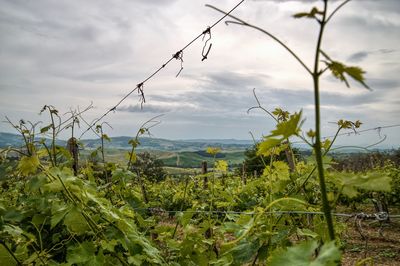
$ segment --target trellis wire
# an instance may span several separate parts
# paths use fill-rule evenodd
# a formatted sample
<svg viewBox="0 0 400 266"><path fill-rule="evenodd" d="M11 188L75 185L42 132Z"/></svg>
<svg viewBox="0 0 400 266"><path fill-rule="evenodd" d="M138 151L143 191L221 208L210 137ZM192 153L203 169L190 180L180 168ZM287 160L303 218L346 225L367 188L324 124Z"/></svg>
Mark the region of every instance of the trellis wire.
<svg viewBox="0 0 400 266"><path fill-rule="evenodd" d="M344 136L358 135L361 133L362 133L370 131L377 131L380 135L380 131L383 129L390 128L400 127L400 124L392 124L394 125L389 125L379 126L362 130L360 130L348 132L338 134L337 137ZM305 141L301 140L297 141L291 141L291 144L305 143ZM335 137L335 135L329 135L331 136L326 136L322 137L322 139L326 139Z"/></svg>
<svg viewBox="0 0 400 266"><path fill-rule="evenodd" d="M242 0L232 8L229 12L225 14L215 22L215 23L208 27L193 39L181 49L174 54L173 54L171 58L169 59L156 70L140 83L136 85L136 87L130 91L123 97L122 97L118 103L108 110L100 117L95 120L81 135L79 139L83 137L83 135L93 128L94 126L111 112L116 110L119 105L134 92L138 90L141 100L142 105L145 100L143 91L143 87L146 82L151 79L161 71L166 66L174 59L183 61L181 56L184 50L186 49L201 37L207 34L211 37L211 29L217 25L245 1ZM210 52L211 44L205 54L204 51L204 47L202 53L203 58L202 61L207 58L208 53ZM206 45L209 40L209 38L205 44ZM181 64L181 71L183 68ZM180 71L178 74L179 75Z"/></svg>
<svg viewBox="0 0 400 266"><path fill-rule="evenodd" d="M295 210L283 211L279 211L255 212L251 212L229 211L220 211L216 210L212 211L202 210L187 210L183 211L177 210L165 210L161 208L134 208L134 210L145 210L156 213L200 213L227 214L225 215L232 214L242 214L246 215L265 214L288 214L311 215L324 215L324 212L310 211L301 211ZM400 218L400 214L391 215L386 212L368 213L361 212L359 213L332 213L333 216L350 218L354 217L356 218L365 220L370 219L375 219L381 221L394 218Z"/></svg>

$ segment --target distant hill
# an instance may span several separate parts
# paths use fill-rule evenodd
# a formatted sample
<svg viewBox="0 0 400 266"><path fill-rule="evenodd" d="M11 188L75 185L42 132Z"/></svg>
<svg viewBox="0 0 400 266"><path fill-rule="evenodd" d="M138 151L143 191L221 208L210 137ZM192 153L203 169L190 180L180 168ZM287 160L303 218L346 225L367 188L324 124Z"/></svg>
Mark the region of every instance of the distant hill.
<svg viewBox="0 0 400 266"><path fill-rule="evenodd" d="M22 145L23 144L23 140L21 136L9 133L4 133L0 132L0 148L3 148L11 146L13 147L17 147Z"/></svg>
<svg viewBox="0 0 400 266"><path fill-rule="evenodd" d="M236 151L244 150L252 145L252 141L248 140L222 139L215 139L177 140L172 140L157 138L144 137L139 139L140 143L139 150L177 151L195 151L204 150L208 147L212 146L219 147L223 150ZM23 145L23 140L21 136L15 134L5 133L0 133L0 148L4 148L9 146L16 147ZM105 147L108 149L130 149L131 147L128 143L131 137L122 136L120 137L112 137L110 142L105 141ZM87 139L81 141L86 149L94 149L100 146L101 142L99 139ZM57 144L61 146L65 146L67 141L61 140L57 140Z"/></svg>

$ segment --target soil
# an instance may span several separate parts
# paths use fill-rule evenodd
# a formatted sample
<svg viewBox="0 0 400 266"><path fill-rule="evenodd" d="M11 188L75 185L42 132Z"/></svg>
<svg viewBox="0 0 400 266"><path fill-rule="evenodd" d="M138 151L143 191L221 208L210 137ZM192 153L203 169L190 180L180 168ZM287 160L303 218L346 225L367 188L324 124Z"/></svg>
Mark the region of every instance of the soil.
<svg viewBox="0 0 400 266"><path fill-rule="evenodd" d="M362 261L365 262L357 265L400 265L400 218L393 218L388 222L380 222L376 220L361 220L361 227L359 226L359 222L353 218L346 221L347 227L341 239L343 244L344 250L342 254L342 266L352 265L356 265ZM391 210L391 213L395 214L399 213L398 209L396 210ZM367 208L368 213L373 213L373 209Z"/></svg>

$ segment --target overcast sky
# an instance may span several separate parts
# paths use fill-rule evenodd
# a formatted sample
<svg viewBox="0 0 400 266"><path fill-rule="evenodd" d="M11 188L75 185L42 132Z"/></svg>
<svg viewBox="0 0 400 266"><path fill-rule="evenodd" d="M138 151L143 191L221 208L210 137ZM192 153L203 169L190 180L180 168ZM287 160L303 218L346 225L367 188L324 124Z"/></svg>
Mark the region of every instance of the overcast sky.
<svg viewBox="0 0 400 266"><path fill-rule="evenodd" d="M227 0L114 0L94 0L90 1L50 0L0 0L0 115L16 121L21 118L34 121L48 119L38 114L44 104L54 105L63 114L70 109L83 108L93 102L94 108L84 114L88 122L100 116L114 105L127 93L191 40L222 15L204 5L211 4L225 10L232 8L239 1ZM279 107L294 112L302 109L306 120L304 127L305 132L314 126L312 80L300 65L280 46L265 35L252 29L236 25L220 23L212 31L212 48L207 60L201 62L203 43L200 39L183 52L183 71L176 77L181 63L176 59L143 86L147 102L141 110L136 92L127 98L115 112L104 118L114 129L106 129L111 136L134 135L141 123L156 115L165 114L161 119L162 123L151 131L155 137L175 139L216 138L250 139L249 130L258 138L269 133L275 122L257 109L247 114L246 110L256 104L252 91L254 87L263 106L269 110ZM331 123L340 119L362 120L364 129L400 123L400 52L400 1L384 0L380 1L354 0L335 15L326 29L322 47L332 58L350 65L360 65L366 72L366 81L373 90L371 92L351 81L351 89L325 72L321 82L322 128L324 135L332 135L337 127ZM318 25L312 19L295 19L291 17L294 13L310 10L314 6L321 6L322 1L256 1L246 0L233 14L274 34L295 51L312 68ZM387 134L386 146L398 147L400 140L400 127L367 133L354 137L342 137L340 143L363 145L372 144ZM8 124L1 123L0 131L13 132ZM329 10L333 10L342 1L330 1ZM90 131L84 138L95 137Z"/></svg>

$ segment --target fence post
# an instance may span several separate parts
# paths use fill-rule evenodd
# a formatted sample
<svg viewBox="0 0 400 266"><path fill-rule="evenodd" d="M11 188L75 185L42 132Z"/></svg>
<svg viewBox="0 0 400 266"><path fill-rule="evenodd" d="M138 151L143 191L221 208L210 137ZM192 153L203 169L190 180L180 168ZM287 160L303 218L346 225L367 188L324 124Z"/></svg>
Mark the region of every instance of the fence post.
<svg viewBox="0 0 400 266"><path fill-rule="evenodd" d="M246 174L247 176L246 169L246 165L247 164L243 163L242 168L242 182L245 186L246 184Z"/></svg>
<svg viewBox="0 0 400 266"><path fill-rule="evenodd" d="M77 175L78 171L78 165L79 149L77 139L73 137L71 137L67 142L67 149L71 155L73 159L73 163L72 166L74 173L75 177Z"/></svg>
<svg viewBox="0 0 400 266"><path fill-rule="evenodd" d="M207 189L208 187L208 183L207 168L207 162L205 161L203 161L201 165L202 169L202 175L204 175L203 186L204 189Z"/></svg>

